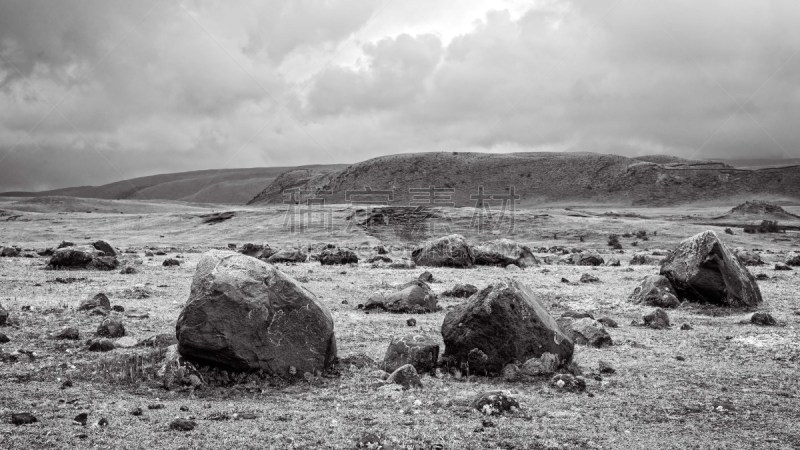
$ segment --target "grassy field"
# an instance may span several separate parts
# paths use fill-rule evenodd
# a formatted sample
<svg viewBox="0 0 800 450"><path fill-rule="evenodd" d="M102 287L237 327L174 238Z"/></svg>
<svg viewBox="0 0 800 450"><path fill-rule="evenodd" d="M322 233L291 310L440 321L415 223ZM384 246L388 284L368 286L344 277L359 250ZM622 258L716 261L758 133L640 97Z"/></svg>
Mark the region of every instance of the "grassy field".
<svg viewBox="0 0 800 450"><path fill-rule="evenodd" d="M33 352L34 358L21 354L17 362L0 362L0 448L352 448L365 432L380 434L395 448L800 448L800 336L799 271L779 272L771 268L788 250L800 251L800 233L726 235L721 227L699 225L725 213L732 205L653 209L590 205L556 206L517 211L514 228L502 234L479 233L470 227L472 208L450 210L449 231L460 232L473 241L507 236L533 248L563 246L597 250L622 262L621 267L580 267L550 264L513 272L498 268L451 269L421 268L410 270L379 268L366 264L327 268L312 262L280 267L321 298L334 316L340 358L360 353L380 363L392 337L415 331L441 340L440 327L446 311L463 300L440 297L441 312L422 315L368 313L356 308L375 291L415 279L424 270L434 274L433 290L440 294L457 283L469 282L480 288L508 276L528 284L553 317L572 309L614 318L620 326L609 330L615 345L601 349L576 346L575 358L588 380L587 392L577 395L552 390L545 381L509 383L484 377L422 376L424 388L405 391L380 386L378 367L342 368L340 376L280 385L256 382L188 391L164 389L151 380L118 380L118 363L131 355L153 352L142 348L120 348L108 353L89 353L82 342L92 336L101 319L75 311L80 300L103 291L126 311L114 314L123 319L128 335L137 339L174 331L175 320L188 296L193 270L203 250L248 242L267 243L274 247L329 242L358 249L363 258L375 253L369 248L380 243L395 249L389 257L407 256L409 241L385 231L346 225L352 206L332 206L333 230L314 228L298 234L284 229L284 208L238 208L161 203L148 209L143 202L111 202L89 214L83 202L79 210L36 208L18 211L14 200L0 201L0 244L35 249L56 246L62 239L78 243L101 238L126 251L121 261L138 269L138 273L45 270L46 258L0 258L0 304L8 310L14 325L0 328L11 340L0 346L6 354L20 349ZM669 312L672 328L656 331L632 324L653 308L631 304L627 298L644 275L658 273L658 266L628 266L632 254L670 248L681 240L704 229L713 229L731 246L757 250L768 264L751 270L770 276L759 284L765 301L759 310L768 311L780 321L779 327L760 327L746 323L752 312L686 305ZM476 394L489 390L504 390L520 401L520 410L488 419L468 406ZM646 230L649 239L621 238L624 253L612 253L607 236ZM171 419L192 416L199 425L191 432L169 431ZM235 210L235 218L213 225L203 223L202 215L214 211ZM80 341L58 341L45 338L67 326L79 328ZM17 427L8 422L10 413L32 412L40 422ZM617 373L599 375L599 360L609 361ZM181 267L162 267L163 259L182 255ZM597 276L601 283L575 283L585 271ZM90 416L86 427L71 423L83 411ZM165 256L144 257L145 249L164 249ZM136 298L134 286L149 291L149 298ZM91 426L101 418L108 419L108 426ZM405 324L411 316L418 321L413 329ZM143 409L141 417L128 414L136 407ZM68 277L78 279L68 284L56 280ZM66 378L74 385L61 389Z"/></svg>

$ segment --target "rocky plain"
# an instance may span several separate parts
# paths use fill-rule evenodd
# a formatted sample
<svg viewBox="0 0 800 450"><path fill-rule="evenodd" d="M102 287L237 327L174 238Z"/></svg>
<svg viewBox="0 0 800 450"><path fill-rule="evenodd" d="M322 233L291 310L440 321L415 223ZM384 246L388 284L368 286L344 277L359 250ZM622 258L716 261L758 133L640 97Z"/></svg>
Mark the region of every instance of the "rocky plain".
<svg viewBox="0 0 800 450"><path fill-rule="evenodd" d="M676 207L530 206L515 210L514 221L493 230L474 227L474 208L451 208L444 216L414 209L384 209L378 221L371 210L346 204L330 206L330 226L288 227L284 206L222 206L163 201L46 198L0 200L0 448L531 448L797 448L800 444L800 376L800 306L797 291L800 274L800 205L709 203Z"/></svg>

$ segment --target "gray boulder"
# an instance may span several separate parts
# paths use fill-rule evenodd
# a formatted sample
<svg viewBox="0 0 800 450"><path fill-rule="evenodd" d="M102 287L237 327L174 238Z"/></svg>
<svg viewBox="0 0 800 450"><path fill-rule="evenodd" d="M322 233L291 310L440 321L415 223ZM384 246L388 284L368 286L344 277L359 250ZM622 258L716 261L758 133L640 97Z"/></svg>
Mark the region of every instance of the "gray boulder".
<svg viewBox="0 0 800 450"><path fill-rule="evenodd" d="M436 366L439 354L439 343L431 337L420 334L410 334L398 339L393 339L386 351L383 364L383 369L387 372L391 373L401 366L408 364L412 364L418 373L429 372L433 372Z"/></svg>
<svg viewBox="0 0 800 450"><path fill-rule="evenodd" d="M633 303L666 308L673 308L679 306L680 302L669 280L664 275L650 275L642 279L641 283L633 292L629 298Z"/></svg>
<svg viewBox="0 0 800 450"><path fill-rule="evenodd" d="M412 251L412 257L414 264L422 266L447 267L455 267L459 268L472 267L475 263L475 259L470 247L464 237L460 235L454 234L427 241Z"/></svg>
<svg viewBox="0 0 800 450"><path fill-rule="evenodd" d="M416 280L400 286L396 291L387 293L376 293L371 296L364 305L365 309L381 309L395 313L423 313L434 312L438 310L438 303L437 296L433 291L428 284L420 280Z"/></svg>
<svg viewBox="0 0 800 450"><path fill-rule="evenodd" d="M569 335L575 344L591 346L591 347L600 348L613 345L613 340L601 323L591 318L587 318L574 319L567 317L560 317L557 321L562 330Z"/></svg>
<svg viewBox="0 0 800 450"><path fill-rule="evenodd" d="M307 254L300 250L294 249L285 249L277 252L267 258L266 261L271 264L280 263L298 263L305 262L307 258Z"/></svg>
<svg viewBox="0 0 800 450"><path fill-rule="evenodd" d="M93 310L96 308L100 308L105 310L109 312L111 308L110 301L105 293L98 293L91 297L82 300L78 307L78 311L88 311Z"/></svg>
<svg viewBox="0 0 800 450"><path fill-rule="evenodd" d="M562 362L570 361L574 348L572 340L565 334L528 287L515 280L505 280L493 284L480 291L466 302L447 313L442 324L442 333L445 345L444 358L449 364L468 366L474 374L484 370L487 374L498 375L506 365L515 361L523 361L549 353L557 355Z"/></svg>
<svg viewBox="0 0 800 450"><path fill-rule="evenodd" d="M680 298L693 302L706 303L732 307L752 307L762 302L762 298L757 282L750 272L717 236L713 231L706 231L691 237L681 242L678 247L669 254L662 263L660 273L668 279Z"/></svg>
<svg viewBox="0 0 800 450"><path fill-rule="evenodd" d="M472 252L474 256L476 265L483 265L500 266L505 267L512 264L522 268L538 265L540 263L533 254L530 248L509 239L500 239L496 240L488 241L472 246Z"/></svg>
<svg viewBox="0 0 800 450"><path fill-rule="evenodd" d="M333 319L327 307L312 293L275 267L260 260L228 251L213 250L204 254L198 263L191 287L190 296L177 321L176 332L180 353L187 358L227 367L236 370L261 369L282 377L288 377L292 373L313 373L329 368L336 356L336 344Z"/></svg>

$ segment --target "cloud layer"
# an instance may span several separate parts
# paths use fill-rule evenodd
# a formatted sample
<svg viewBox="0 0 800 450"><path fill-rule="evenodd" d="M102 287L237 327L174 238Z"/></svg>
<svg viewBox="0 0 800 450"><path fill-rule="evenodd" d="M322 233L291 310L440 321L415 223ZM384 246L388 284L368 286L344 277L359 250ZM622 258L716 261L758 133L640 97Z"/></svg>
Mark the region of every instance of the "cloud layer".
<svg viewBox="0 0 800 450"><path fill-rule="evenodd" d="M60 2L9 0L0 3L0 190L49 188L107 182L138 175L205 168L352 162L389 153L417 151L467 151L576 150L630 154L671 153L689 157L800 156L800 135L793 131L800 119L800 6L797 2L744 0L734 3L719 0L658 2L569 0L492 3L466 1L456 6L444 1L375 2L367 0L238 2L235 7L222 1L142 2L95 0Z"/></svg>

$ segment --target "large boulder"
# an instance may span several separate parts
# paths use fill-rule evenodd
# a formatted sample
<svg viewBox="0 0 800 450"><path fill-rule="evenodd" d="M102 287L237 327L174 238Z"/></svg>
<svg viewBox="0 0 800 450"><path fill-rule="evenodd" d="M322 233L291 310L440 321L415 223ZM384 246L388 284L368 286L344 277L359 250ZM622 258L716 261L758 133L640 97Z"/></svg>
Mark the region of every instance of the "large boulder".
<svg viewBox="0 0 800 450"><path fill-rule="evenodd" d="M387 372L392 373L398 368L406 364L410 364L414 366L418 373L433 372L436 367L439 354L439 343L431 337L420 334L411 334L397 339L393 339L386 351L383 364L383 369Z"/></svg>
<svg viewBox="0 0 800 450"><path fill-rule="evenodd" d="M327 248L321 252L318 259L322 265L345 265L351 263L358 263L358 256L353 252L347 249L335 248L336 249Z"/></svg>
<svg viewBox="0 0 800 450"><path fill-rule="evenodd" d="M713 231L705 231L682 241L677 248L670 253L662 263L660 273L668 278L679 297L689 301L714 304L733 307L752 307L762 302L762 297L757 283L754 277Z"/></svg>
<svg viewBox="0 0 800 450"><path fill-rule="evenodd" d="M643 278L639 286L635 288L629 299L634 303L665 308L671 308L679 306L680 302L669 280L664 275L650 275Z"/></svg>
<svg viewBox="0 0 800 450"><path fill-rule="evenodd" d="M416 265L424 266L445 267L453 267L460 268L471 267L476 263L470 247L465 238L460 235L454 234L426 241L412 251L412 259Z"/></svg>
<svg viewBox="0 0 800 450"><path fill-rule="evenodd" d="M197 265L188 300L177 321L176 332L180 352L184 357L237 370L262 369L279 376L288 377L290 373L313 373L329 368L336 356L336 344L333 319L327 307L312 293L277 268L260 260L228 251L212 250L203 255Z"/></svg>
<svg viewBox="0 0 800 450"><path fill-rule="evenodd" d="M467 365L473 373L485 372L494 375L500 374L506 364L525 361L533 357L538 357L545 353L551 353L558 356L560 361L565 363L571 360L574 348L572 340L565 334L528 287L514 280L505 280L493 284L475 294L465 303L448 312L442 324L442 333L445 345L444 358L448 364Z"/></svg>
<svg viewBox="0 0 800 450"><path fill-rule="evenodd" d="M529 247L521 245L516 242L509 239L500 239L496 240L488 241L472 246L472 252L474 256L476 265L485 265L500 266L504 267L513 264L522 268L538 265L539 262L533 254Z"/></svg>
<svg viewBox="0 0 800 450"><path fill-rule="evenodd" d="M421 313L434 312L438 310L438 304L437 296L433 291L428 284L420 280L416 280L400 286L396 291L387 293L376 293L371 296L365 304L365 309L373 309L377 308L396 313Z"/></svg>
<svg viewBox="0 0 800 450"><path fill-rule="evenodd" d="M68 246L56 250L49 260L48 268L53 269L83 269L106 270L115 270L118 266L118 259L114 256L105 256L104 252L98 250L92 246Z"/></svg>

